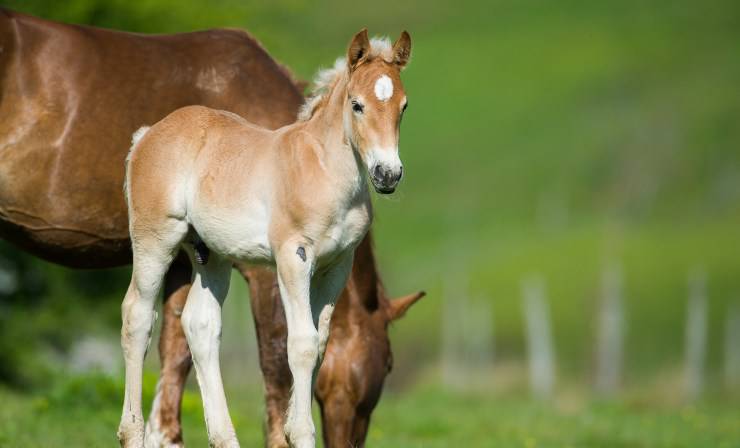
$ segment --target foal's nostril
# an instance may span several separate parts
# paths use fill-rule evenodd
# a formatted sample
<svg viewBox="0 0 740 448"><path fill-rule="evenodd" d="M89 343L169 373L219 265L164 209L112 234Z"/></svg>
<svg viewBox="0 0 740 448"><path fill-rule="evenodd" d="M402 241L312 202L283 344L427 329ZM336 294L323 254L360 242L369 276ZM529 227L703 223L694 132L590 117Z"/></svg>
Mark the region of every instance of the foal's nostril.
<svg viewBox="0 0 740 448"><path fill-rule="evenodd" d="M375 167L373 169L373 177L378 180L380 180L384 179L383 172L383 170L380 165L375 165Z"/></svg>
<svg viewBox="0 0 740 448"><path fill-rule="evenodd" d="M396 183L400 182L403 176L403 166L400 166L398 173L394 173L393 180Z"/></svg>
<svg viewBox="0 0 740 448"><path fill-rule="evenodd" d="M386 170L384 174L384 183L387 185L391 185L396 182L396 177L392 170Z"/></svg>
<svg viewBox="0 0 740 448"><path fill-rule="evenodd" d="M396 185L400 181L402 174L402 169L398 171L390 170L390 169L385 172L384 181L387 185Z"/></svg>

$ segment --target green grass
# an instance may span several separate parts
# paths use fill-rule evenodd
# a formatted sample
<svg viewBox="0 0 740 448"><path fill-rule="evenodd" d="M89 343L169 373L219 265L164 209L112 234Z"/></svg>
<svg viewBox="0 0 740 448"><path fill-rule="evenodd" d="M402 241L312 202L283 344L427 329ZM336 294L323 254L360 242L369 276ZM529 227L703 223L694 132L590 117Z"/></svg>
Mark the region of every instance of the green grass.
<svg viewBox="0 0 740 448"><path fill-rule="evenodd" d="M446 447L455 446L488 447L494 446L509 447L690 447L716 446L733 447L740 446L739 412L734 408L706 406L677 408L664 408L636 406L624 403L590 403L573 405L543 404L520 398L501 398L485 394L462 393L458 394L432 387L419 389L407 394L391 397L382 403L369 438L369 446L408 447Z"/></svg>
<svg viewBox="0 0 740 448"><path fill-rule="evenodd" d="M375 414L368 438L368 446L381 447L428 448L457 446L474 447L494 446L532 448L539 447L642 447L651 448L710 447L727 448L740 446L740 410L720 403L704 403L694 406L667 406L649 405L639 402L586 402L576 397L558 399L552 404L539 403L510 394L452 392L435 386L419 386L406 393L384 396ZM35 393L26 395L0 388L0 446L18 448L69 446L102 447L116 445L115 435L120 411L121 381L97 377L66 379L55 385L48 394ZM230 407L242 446L261 446L262 405L261 393L253 389L230 392ZM198 391L188 391L182 404L186 444L196 447L208 445ZM148 378L145 396L149 399L153 390L153 378Z"/></svg>

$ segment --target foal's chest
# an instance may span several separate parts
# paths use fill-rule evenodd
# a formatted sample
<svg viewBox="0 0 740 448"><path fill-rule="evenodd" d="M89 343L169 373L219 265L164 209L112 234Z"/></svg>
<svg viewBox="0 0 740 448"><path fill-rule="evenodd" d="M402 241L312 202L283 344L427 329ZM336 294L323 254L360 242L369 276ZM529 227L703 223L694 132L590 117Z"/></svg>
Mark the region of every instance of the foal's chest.
<svg viewBox="0 0 740 448"><path fill-rule="evenodd" d="M337 219L328 226L322 236L318 241L317 252L319 258L332 257L336 254L352 250L358 245L367 232L370 226L372 218L372 213L370 202L363 202L352 207L339 215Z"/></svg>

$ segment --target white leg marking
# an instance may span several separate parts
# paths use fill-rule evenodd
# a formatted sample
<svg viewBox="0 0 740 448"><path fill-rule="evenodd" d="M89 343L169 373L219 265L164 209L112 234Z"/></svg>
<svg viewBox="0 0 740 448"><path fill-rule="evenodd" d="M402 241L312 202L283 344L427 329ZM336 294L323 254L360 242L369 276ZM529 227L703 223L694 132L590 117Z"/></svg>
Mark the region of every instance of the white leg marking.
<svg viewBox="0 0 740 448"><path fill-rule="evenodd" d="M121 341L125 363L125 390L123 410L118 432L119 439L124 447L142 447L144 442L144 425L142 409L142 385L143 363L151 336L151 330L156 317L154 305L165 274L174 256L174 249L184 234L182 227L176 221L170 231L164 234L165 238L149 245L133 244L134 252L132 279L122 305L122 326Z"/></svg>
<svg viewBox="0 0 740 448"><path fill-rule="evenodd" d="M213 254L206 265L194 264L195 272L194 280L182 315L181 320L191 351L198 382L201 392L210 445L216 447L235 447L239 446L228 410L220 371L219 352L221 333L221 307L228 291L231 268L231 262Z"/></svg>
<svg viewBox="0 0 740 448"><path fill-rule="evenodd" d="M293 379L293 387L285 431L291 445L298 448L311 448L315 446L315 428L311 414L312 397L314 374L317 370L317 359L325 348L328 337L331 312L337 295L344 286L352 261L351 256L323 276L320 273L312 283L313 250L306 248L306 262L295 256L295 248L287 243L277 256L278 272L278 279L288 327L288 360Z"/></svg>
<svg viewBox="0 0 740 448"><path fill-rule="evenodd" d="M311 302L314 319L319 335L319 357L320 361L314 373L317 374L321 362L325 351L329 336L331 316L334 310L334 307L339 295L344 288L352 268L353 256L353 252L351 252L341 259L336 266L322 276L317 276L313 279L311 293Z"/></svg>
<svg viewBox="0 0 740 448"><path fill-rule="evenodd" d="M311 417L312 383L312 374L318 354L318 333L313 324L310 302L310 282L315 258L311 247L304 247L305 260L296 256L296 248L290 243L286 243L277 255L278 281L285 312L288 329L287 349L289 365L293 378L293 386L285 429L286 435L292 446L299 448L311 448L315 446L315 428Z"/></svg>
<svg viewBox="0 0 740 448"><path fill-rule="evenodd" d="M330 330L330 323L334 308L334 303L329 303L324 306L319 315L318 324L319 346L319 364L315 370L316 373L322 362L328 341Z"/></svg>

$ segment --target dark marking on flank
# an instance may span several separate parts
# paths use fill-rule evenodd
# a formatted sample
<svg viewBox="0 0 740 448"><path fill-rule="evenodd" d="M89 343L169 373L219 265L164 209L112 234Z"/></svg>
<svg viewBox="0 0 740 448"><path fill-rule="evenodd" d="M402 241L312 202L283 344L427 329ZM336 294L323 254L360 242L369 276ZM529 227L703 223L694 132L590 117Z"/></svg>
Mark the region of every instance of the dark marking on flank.
<svg viewBox="0 0 740 448"><path fill-rule="evenodd" d="M198 241L194 243L194 255L195 261L199 264L203 265L207 264L209 257L210 250L203 241Z"/></svg>
<svg viewBox="0 0 740 448"><path fill-rule="evenodd" d="M307 259L306 254L304 247L300 246L299 246L296 252L297 255L301 258L304 263Z"/></svg>

